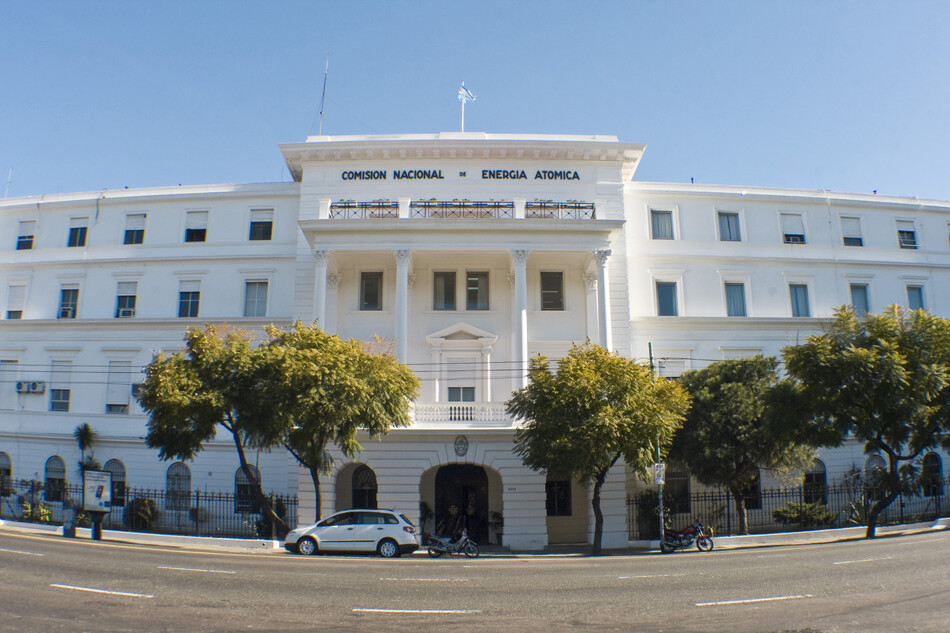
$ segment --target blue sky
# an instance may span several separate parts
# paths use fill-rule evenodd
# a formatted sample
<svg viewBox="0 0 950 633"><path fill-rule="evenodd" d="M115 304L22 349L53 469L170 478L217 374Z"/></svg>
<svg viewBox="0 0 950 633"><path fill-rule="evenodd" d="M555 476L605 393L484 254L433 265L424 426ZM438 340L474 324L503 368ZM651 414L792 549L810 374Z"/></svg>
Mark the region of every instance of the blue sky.
<svg viewBox="0 0 950 633"><path fill-rule="evenodd" d="M621 141L647 143L638 180L786 187L950 199L950 2L945 0L692 2L479 0L470 2L328 1L61 2L0 0L0 186L13 170L9 196L166 185L290 181L278 147L316 133L325 58L331 56L324 134L421 133L459 130L457 90L462 79L479 100L466 107L466 131L618 135Z"/></svg>

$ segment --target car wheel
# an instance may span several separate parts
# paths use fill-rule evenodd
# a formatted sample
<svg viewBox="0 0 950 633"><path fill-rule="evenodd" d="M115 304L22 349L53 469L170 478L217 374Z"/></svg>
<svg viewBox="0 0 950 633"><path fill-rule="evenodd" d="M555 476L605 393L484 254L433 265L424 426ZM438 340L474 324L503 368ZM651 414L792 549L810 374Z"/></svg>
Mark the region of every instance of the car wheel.
<svg viewBox="0 0 950 633"><path fill-rule="evenodd" d="M381 557L388 558L398 557L400 554L399 546L393 539L385 539L379 543L377 547L377 551Z"/></svg>
<svg viewBox="0 0 950 633"><path fill-rule="evenodd" d="M318 550L316 542L312 537L303 537L298 543L298 550L301 555L314 555Z"/></svg>

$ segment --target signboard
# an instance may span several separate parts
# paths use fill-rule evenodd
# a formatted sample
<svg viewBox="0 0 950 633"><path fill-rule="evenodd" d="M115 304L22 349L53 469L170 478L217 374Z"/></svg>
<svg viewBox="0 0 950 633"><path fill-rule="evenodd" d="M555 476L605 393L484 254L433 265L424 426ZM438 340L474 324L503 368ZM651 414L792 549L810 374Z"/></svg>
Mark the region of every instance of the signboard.
<svg viewBox="0 0 950 633"><path fill-rule="evenodd" d="M665 463L654 463L654 482L659 485L665 484Z"/></svg>
<svg viewBox="0 0 950 633"><path fill-rule="evenodd" d="M110 512L111 510L112 473L107 471L100 471L86 470L83 474L84 478L83 493L83 509L88 512Z"/></svg>

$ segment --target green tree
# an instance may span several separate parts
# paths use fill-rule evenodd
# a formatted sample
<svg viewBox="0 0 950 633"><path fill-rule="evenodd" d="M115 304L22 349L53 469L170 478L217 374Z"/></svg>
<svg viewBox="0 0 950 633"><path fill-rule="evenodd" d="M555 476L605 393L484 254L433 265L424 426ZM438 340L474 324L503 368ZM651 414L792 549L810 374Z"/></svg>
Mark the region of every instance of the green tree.
<svg viewBox="0 0 950 633"><path fill-rule="evenodd" d="M706 485L722 485L729 491L735 502L739 532L748 534L747 495L759 483L760 467L783 471L800 470L812 461L814 450L804 439L803 423L807 418L795 385L789 380L779 380L777 371L778 363L774 357L755 357L715 362L704 369L684 373L680 381L692 397L692 405L681 428L674 438L671 456L686 465L690 473Z"/></svg>
<svg viewBox="0 0 950 633"><path fill-rule="evenodd" d="M892 305L880 314L869 314L860 320L850 308L838 309L834 320L823 334L809 337L804 344L785 348L784 355L787 371L802 384L804 395L814 404L815 433L825 445L838 446L850 435L865 443L865 453L879 452L886 456L887 468L881 497L874 502L867 516L867 538L874 538L878 516L900 493L915 462L925 450L936 446L950 425L950 322L920 310L906 312Z"/></svg>
<svg viewBox="0 0 950 633"><path fill-rule="evenodd" d="M86 450L92 451L94 445L98 439L98 435L88 423L83 423L75 428L73 433L81 452L81 460L79 464L80 475L87 470L101 470L101 464L94 458L94 452L87 457Z"/></svg>
<svg viewBox="0 0 950 633"><path fill-rule="evenodd" d="M547 358L539 356L530 360L528 386L516 392L507 403L507 413L523 421L515 436L515 451L530 468L559 477L574 478L587 485L593 484L592 507L595 519L592 554L600 554L603 530L603 516L600 505L601 490L610 469L621 457L644 478L657 456L657 449L666 450L689 405L688 395L677 383L665 381L655 382L650 368L595 345L573 345L567 356L559 361L556 373L552 373Z"/></svg>
<svg viewBox="0 0 950 633"><path fill-rule="evenodd" d="M269 405L281 413L280 442L310 474L315 489L317 514L320 519L320 476L328 472L333 462L326 445L332 443L348 458L353 459L362 449L360 434L375 439L388 433L391 428L410 425L410 406L419 389L419 381L413 373L378 342L368 343L355 340L342 340L315 327L305 327L298 323L292 330L286 331L275 328L265 328L271 339L261 347L261 364L266 374Z"/></svg>

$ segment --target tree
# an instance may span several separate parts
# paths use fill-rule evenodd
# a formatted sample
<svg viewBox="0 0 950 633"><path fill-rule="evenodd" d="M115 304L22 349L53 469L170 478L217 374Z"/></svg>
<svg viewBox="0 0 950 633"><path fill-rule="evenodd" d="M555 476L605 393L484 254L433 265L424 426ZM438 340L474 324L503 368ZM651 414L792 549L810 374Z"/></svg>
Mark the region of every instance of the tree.
<svg viewBox="0 0 950 633"><path fill-rule="evenodd" d="M559 361L556 373L552 373L547 359L541 355L530 360L527 386L516 392L506 404L508 413L524 422L515 434L515 451L530 468L559 477L575 478L585 485L593 484L592 507L596 519L591 553L600 555L603 530L603 516L600 504L601 490L610 469L621 457L644 478L657 457L657 449L666 450L689 405L688 395L677 383L664 381L655 382L650 368L595 345L573 345L567 356Z"/></svg>
<svg viewBox="0 0 950 633"><path fill-rule="evenodd" d="M361 431L372 438L387 434L391 428L408 426L411 422L409 412L411 402L418 393L419 381L411 371L383 347L380 341L366 343L355 340L342 340L315 327L305 327L298 323L292 331L266 328L271 339L261 347L262 365L265 369L271 407L279 410L282 417L280 442L310 474L315 488L317 517L320 518L320 476L328 472L333 462L326 447L331 442L348 458L353 459L362 448L358 438Z"/></svg>
<svg viewBox="0 0 950 633"><path fill-rule="evenodd" d="M760 467L776 470L799 470L812 461L814 449L805 441L803 423L807 418L793 383L788 380L779 380L777 372L778 362L774 357L756 357L719 361L703 369L684 373L680 380L692 399L692 405L681 428L674 438L671 456L686 465L691 474L704 484L725 486L735 501L739 532L748 534L747 494L759 483Z"/></svg>
<svg viewBox="0 0 950 633"><path fill-rule="evenodd" d="M79 470L81 474L88 470L97 470L101 469L101 465L95 458L93 453L87 457L86 451L91 450L98 439L98 435L88 423L83 423L75 428L73 435L76 440L81 452L81 460L79 463Z"/></svg>
<svg viewBox="0 0 950 633"><path fill-rule="evenodd" d="M937 445L943 433L950 427L950 322L920 310L904 311L899 306L890 306L880 314L868 314L860 320L850 308L840 308L824 334L809 337L804 344L785 348L783 352L788 373L801 383L804 395L814 404L815 433L825 445L838 446L850 435L864 443L866 453L882 452L888 462L881 497L874 502L867 516L867 537L873 539L878 516L899 495L914 464L924 451Z"/></svg>

